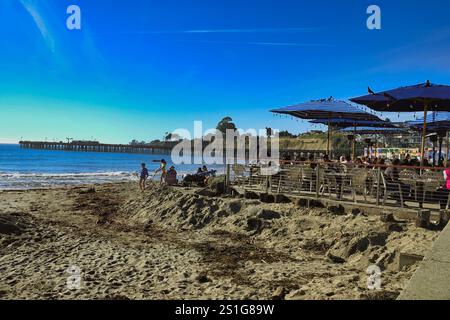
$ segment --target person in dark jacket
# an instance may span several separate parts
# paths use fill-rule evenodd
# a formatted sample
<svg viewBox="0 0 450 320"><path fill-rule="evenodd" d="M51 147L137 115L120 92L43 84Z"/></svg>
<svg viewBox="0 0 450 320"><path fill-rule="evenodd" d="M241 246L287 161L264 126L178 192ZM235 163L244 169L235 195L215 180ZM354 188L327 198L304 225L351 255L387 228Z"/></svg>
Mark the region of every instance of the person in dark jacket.
<svg viewBox="0 0 450 320"><path fill-rule="evenodd" d="M146 188L146 180L148 179L149 175L148 169L146 168L146 164L144 163L141 164L140 181L139 183L141 191L144 191Z"/></svg>

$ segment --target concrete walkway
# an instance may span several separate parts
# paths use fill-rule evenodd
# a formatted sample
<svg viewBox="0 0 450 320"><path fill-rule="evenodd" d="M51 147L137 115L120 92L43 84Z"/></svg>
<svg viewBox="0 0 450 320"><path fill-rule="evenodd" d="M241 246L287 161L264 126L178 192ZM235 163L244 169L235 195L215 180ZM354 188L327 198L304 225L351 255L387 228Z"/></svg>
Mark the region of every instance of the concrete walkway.
<svg viewBox="0 0 450 320"><path fill-rule="evenodd" d="M398 299L401 300L450 300L450 222L435 243L431 252L422 262L410 281L407 287L401 294Z"/></svg>

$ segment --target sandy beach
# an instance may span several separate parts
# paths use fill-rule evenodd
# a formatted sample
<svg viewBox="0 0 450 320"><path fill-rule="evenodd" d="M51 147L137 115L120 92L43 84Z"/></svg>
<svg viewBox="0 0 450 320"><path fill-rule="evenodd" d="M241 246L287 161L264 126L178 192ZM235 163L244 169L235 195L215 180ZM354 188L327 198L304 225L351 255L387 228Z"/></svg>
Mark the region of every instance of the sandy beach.
<svg viewBox="0 0 450 320"><path fill-rule="evenodd" d="M0 192L0 299L395 299L408 282L417 266L413 265L399 269L398 262L400 253L423 255L430 249L440 232L416 228L412 222L402 221L392 224L381 222L380 217L361 214L335 214L323 208L307 209L291 203L277 204L263 204L258 201L226 196L216 197L201 189L160 186L154 183L142 194L134 183L113 184L40 190ZM376 263L382 270L382 290L368 290L366 268ZM81 285L79 289L70 289L67 284L69 266L80 268Z"/></svg>

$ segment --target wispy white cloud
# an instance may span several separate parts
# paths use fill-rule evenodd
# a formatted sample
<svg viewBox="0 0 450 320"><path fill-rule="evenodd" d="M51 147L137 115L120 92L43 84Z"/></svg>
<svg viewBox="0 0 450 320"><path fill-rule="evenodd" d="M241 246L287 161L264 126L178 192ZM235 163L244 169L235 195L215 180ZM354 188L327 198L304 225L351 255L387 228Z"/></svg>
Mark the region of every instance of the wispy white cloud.
<svg viewBox="0 0 450 320"><path fill-rule="evenodd" d="M176 40L177 42L190 43L188 44L197 43L215 44L224 45L235 45L240 46L238 45L255 46L266 46L295 47L333 47L336 45L324 43L318 43L296 42L275 42L253 41L231 41L209 40Z"/></svg>
<svg viewBox="0 0 450 320"><path fill-rule="evenodd" d="M289 46L308 47L331 47L334 45L322 43L308 43L288 42L248 42L247 44L253 45L270 46Z"/></svg>
<svg viewBox="0 0 450 320"><path fill-rule="evenodd" d="M31 0L19 0L22 5L25 9L30 15L33 19L35 23L41 34L41 35L49 49L53 53L55 53L56 47L54 38L49 30L47 25L41 14L35 4L35 1Z"/></svg>
<svg viewBox="0 0 450 320"><path fill-rule="evenodd" d="M245 29L241 28L223 29L200 29L178 30L147 30L127 31L117 32L113 34L114 36L145 35L183 34L187 35L204 34L237 34L242 33L242 34L265 33L308 33L320 31L320 28L310 27L304 27L300 28L257 28ZM244 45L269 46L285 46L308 47L331 47L334 46L326 43L281 42L277 42L255 41L251 42L241 41L211 41L199 40L186 40L182 41L192 42L217 44ZM110 33L97 33L92 36L104 36Z"/></svg>
<svg viewBox="0 0 450 320"><path fill-rule="evenodd" d="M19 0L19 2L31 17L40 33L45 44L52 54L51 61L62 70L70 70L64 68L71 68L73 62L79 61L83 59L86 63L90 64L93 70L100 70L102 67L103 59L92 36L88 25L84 24L81 34L77 32L78 36L72 37L71 35L76 33L68 30L60 25L60 21L61 13L56 13L53 7L47 3L41 0ZM102 72L98 71L99 75Z"/></svg>
<svg viewBox="0 0 450 320"><path fill-rule="evenodd" d="M215 34L238 33L306 33L320 31L320 28L308 27L304 27L302 28L252 28L248 29L242 28L220 29L200 29L178 30L144 30L126 31L115 33L115 35L119 34L124 35L140 35L163 34Z"/></svg>
<svg viewBox="0 0 450 320"><path fill-rule="evenodd" d="M258 29L201 29L195 30L175 31L175 33L271 33L302 32L312 32L318 30L315 28L262 28Z"/></svg>

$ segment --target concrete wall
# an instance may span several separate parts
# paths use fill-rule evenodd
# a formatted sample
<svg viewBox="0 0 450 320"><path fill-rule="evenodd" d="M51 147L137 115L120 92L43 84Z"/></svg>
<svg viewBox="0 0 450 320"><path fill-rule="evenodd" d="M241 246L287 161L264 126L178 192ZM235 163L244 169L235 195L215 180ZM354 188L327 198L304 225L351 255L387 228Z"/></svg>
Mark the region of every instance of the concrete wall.
<svg viewBox="0 0 450 320"><path fill-rule="evenodd" d="M401 294L398 299L401 300L450 300L450 224L448 224L434 245L431 252L422 262L410 281L406 289Z"/></svg>

